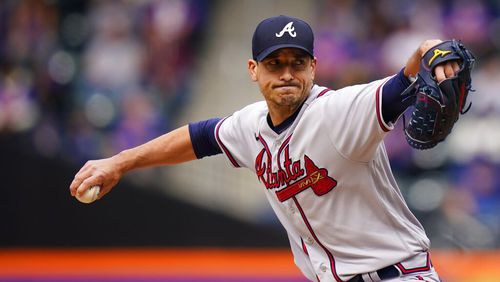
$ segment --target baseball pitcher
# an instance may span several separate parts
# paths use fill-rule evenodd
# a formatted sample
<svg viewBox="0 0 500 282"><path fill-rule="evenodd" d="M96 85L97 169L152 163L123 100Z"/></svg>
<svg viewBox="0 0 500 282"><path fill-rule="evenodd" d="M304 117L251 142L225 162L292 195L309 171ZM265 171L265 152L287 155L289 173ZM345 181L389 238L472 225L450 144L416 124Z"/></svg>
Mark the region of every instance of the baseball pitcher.
<svg viewBox="0 0 500 282"><path fill-rule="evenodd" d="M392 174L383 141L405 110L411 106L412 114L405 128L408 143L418 149L429 149L444 140L461 114L467 111L467 97L471 83L470 74L474 61L472 53L456 40L428 40L419 45L398 74L365 84L355 85L335 90L314 83L317 60L314 56L314 36L309 24L299 19L286 16L278 16L263 20L256 28L252 40L253 58L248 61L249 76L258 86L265 100L247 106L229 116L191 123L134 148L122 152L110 158L87 162L76 175L70 186L71 195L75 196L96 185L101 187L99 198L108 193L126 172L137 168L180 163L222 153L232 166L248 168L255 173L271 206L287 232L295 262L305 276L312 281L441 281L433 267L429 250L430 243L422 226L409 209Z"/></svg>

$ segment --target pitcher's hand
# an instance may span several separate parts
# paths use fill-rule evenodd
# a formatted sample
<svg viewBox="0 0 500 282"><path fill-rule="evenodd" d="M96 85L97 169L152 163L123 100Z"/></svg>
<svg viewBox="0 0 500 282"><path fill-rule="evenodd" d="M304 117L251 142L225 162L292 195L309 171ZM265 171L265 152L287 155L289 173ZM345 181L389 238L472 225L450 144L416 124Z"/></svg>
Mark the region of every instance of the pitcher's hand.
<svg viewBox="0 0 500 282"><path fill-rule="evenodd" d="M80 194L92 187L97 185L101 187L98 199L102 198L106 194L116 185L123 175L116 157L112 157L106 159L94 160L88 161L78 172L70 185L70 192L72 196L76 196L76 194Z"/></svg>

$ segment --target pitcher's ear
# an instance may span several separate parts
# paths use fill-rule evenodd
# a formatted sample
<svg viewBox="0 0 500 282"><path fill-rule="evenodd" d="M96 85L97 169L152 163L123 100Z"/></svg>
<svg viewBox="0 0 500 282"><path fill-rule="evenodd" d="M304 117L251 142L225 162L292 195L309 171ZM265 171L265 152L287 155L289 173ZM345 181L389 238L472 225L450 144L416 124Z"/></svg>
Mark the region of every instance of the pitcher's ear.
<svg viewBox="0 0 500 282"><path fill-rule="evenodd" d="M315 77L316 66L317 64L317 58L315 57L313 57L311 63L312 72L311 70L312 78L313 81Z"/></svg>
<svg viewBox="0 0 500 282"><path fill-rule="evenodd" d="M250 59L248 61L248 70L250 77L252 80L253 81L257 81L258 74L258 70L257 65L258 67L258 62L254 60Z"/></svg>

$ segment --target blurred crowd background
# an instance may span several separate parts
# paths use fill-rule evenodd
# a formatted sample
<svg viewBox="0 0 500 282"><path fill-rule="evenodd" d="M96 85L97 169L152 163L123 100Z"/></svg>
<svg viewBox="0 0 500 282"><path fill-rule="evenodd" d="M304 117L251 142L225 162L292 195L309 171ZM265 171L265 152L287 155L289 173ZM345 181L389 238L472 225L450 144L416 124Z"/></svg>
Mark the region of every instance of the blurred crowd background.
<svg viewBox="0 0 500 282"><path fill-rule="evenodd" d="M219 9L231 1L177 0L105 1L5 0L0 2L0 135L17 135L27 139L28 149L46 158L56 158L76 166L89 159L106 157L125 149L142 143L179 125L179 116L190 108L192 102L210 94L193 90L192 84L205 60L203 50L210 40L218 40L207 35L213 28L210 20ZM470 93L471 111L462 117L446 142L429 151L415 151L406 144L401 120L385 141L396 177L410 206L425 226L435 248L499 248L500 242L500 2L495 0L456 0L426 1L392 0L370 1L324 0L303 2L311 11L309 20L316 34L315 52L318 59L317 82L335 89L384 77L399 71L418 44L428 38L458 38L475 53L478 61L473 73L474 92ZM236 17L233 25L251 35L255 26L241 25ZM257 7L261 1L243 1ZM250 44L243 52L250 58ZM279 8L275 7L276 13L284 13ZM267 224L274 221L261 218ZM263 212L262 217L273 216ZM215 99L214 104L224 103Z"/></svg>
<svg viewBox="0 0 500 282"><path fill-rule="evenodd" d="M201 27L208 12L207 1L59 1L25 0L19 1L4 1L0 4L1 56L0 129L4 132L31 132L34 145L41 154L53 156L60 155L73 161L108 155L145 141L169 129L177 111L181 108L189 95L189 81L194 62L194 55L203 31Z"/></svg>

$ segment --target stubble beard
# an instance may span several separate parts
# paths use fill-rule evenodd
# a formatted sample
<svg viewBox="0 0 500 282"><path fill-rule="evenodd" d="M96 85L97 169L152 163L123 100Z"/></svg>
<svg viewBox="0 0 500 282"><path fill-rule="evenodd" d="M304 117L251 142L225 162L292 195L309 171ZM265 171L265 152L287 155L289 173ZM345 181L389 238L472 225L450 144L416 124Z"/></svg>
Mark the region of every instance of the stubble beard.
<svg viewBox="0 0 500 282"><path fill-rule="evenodd" d="M283 106L290 107L298 106L301 102L301 97L299 96L288 95L284 96L281 96L280 99L279 106Z"/></svg>

